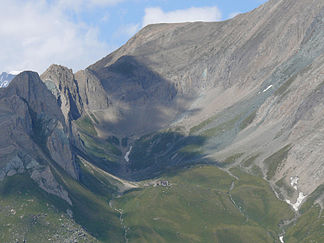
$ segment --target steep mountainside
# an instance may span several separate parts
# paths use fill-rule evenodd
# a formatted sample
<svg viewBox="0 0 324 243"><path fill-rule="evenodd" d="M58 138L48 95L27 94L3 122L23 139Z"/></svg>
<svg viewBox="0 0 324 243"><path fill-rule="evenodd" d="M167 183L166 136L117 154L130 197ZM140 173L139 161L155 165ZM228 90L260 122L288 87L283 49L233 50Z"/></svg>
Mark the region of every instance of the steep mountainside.
<svg viewBox="0 0 324 243"><path fill-rule="evenodd" d="M24 72L18 75L7 88L0 90L0 154L0 194L15 198L15 193L27 190L22 186L9 190L14 184L27 185L33 199L53 206L58 211L50 216L57 220L59 213L72 220L68 222L77 230L77 224L101 242L283 242L323 242L324 173L323 150L324 132L324 0L271 0L250 13L242 14L230 20L216 23L189 23L148 25L119 49L85 69L74 74L71 69L53 64L40 77L34 72ZM31 190L35 183L48 193Z"/></svg>
<svg viewBox="0 0 324 243"><path fill-rule="evenodd" d="M198 142L200 149L199 153L208 160L221 162L234 155L240 154L236 162L254 158L254 165L261 168L264 177L276 187L275 183L279 181L289 186L292 182L292 178L299 178L298 192L292 194L294 198L300 193L309 194L324 182L324 166L321 159L323 153L321 144L322 110L321 94L323 78L324 39L323 32L324 2L315 0L297 1L271 1L249 13L240 15L231 20L217 23L198 23L162 24L147 26L132 38L127 44L83 71L83 78L77 78L84 87L85 80L100 80L93 87L100 88L100 93L106 92L107 107L93 107L89 109L95 118L93 122L98 136L105 139L109 136L126 137L131 141L142 141L148 138L137 139L143 135L162 129L182 129L181 141L191 135L196 147ZM167 159L155 153L147 156L147 166ZM271 162L273 157L280 157L282 161ZM183 158L167 164L183 163ZM177 154L175 149L173 155L169 150L169 159ZM129 157L136 161L135 155L131 153ZM147 147L146 155L151 152Z"/></svg>
<svg viewBox="0 0 324 243"><path fill-rule="evenodd" d="M1 127L0 149L1 162L0 179L3 180L6 175L10 176L27 172L33 180L37 182L44 190L60 197L70 202L67 192L59 185L51 171L52 167L57 164L74 178L78 178L78 172L76 168L67 133L68 129L65 123L61 111L57 105L55 98L49 91L39 77L37 73L29 72L23 72L14 79L7 88L0 90Z"/></svg>

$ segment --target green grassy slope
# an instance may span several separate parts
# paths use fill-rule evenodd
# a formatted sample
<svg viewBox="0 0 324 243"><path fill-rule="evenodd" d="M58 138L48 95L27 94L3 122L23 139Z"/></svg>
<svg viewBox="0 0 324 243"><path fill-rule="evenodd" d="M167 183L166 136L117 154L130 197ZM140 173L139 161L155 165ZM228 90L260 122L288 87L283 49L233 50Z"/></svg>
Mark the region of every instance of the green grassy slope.
<svg viewBox="0 0 324 243"><path fill-rule="evenodd" d="M278 224L281 220L291 218L293 214L288 205L277 199L266 182L259 178L251 176L239 171L235 171L239 179L238 180L217 168L212 166L203 166L181 171L163 178L171 183L170 187L154 186L130 192L114 201L114 207L123 212L124 224L129 228L127 235L129 242L219 242L223 243L230 242L277 242L280 231Z"/></svg>
<svg viewBox="0 0 324 243"><path fill-rule="evenodd" d="M117 188L107 180L91 173L91 172L88 168L81 164L80 165L80 180L79 182L66 175L63 171L56 170L57 178L65 187L73 204L70 208L73 213L73 219L94 237L103 242L123 242L123 231L120 225L119 214L112 209L109 205L109 201L113 196L114 194L118 193Z"/></svg>
<svg viewBox="0 0 324 243"><path fill-rule="evenodd" d="M18 175L11 177L7 177L0 185L0 242L23 242L24 238L28 242L37 242L37 243L50 242L123 242L123 230L120 224L119 213L113 210L109 205L109 200L118 192L118 188L110 182L113 180L98 173L94 174L81 164L80 169L81 178L79 182L68 176L63 170L58 167L50 167L57 180L68 192L72 202L72 206L67 203L63 200L44 191L27 175ZM68 211L72 212L73 218L68 215Z"/></svg>
<svg viewBox="0 0 324 243"><path fill-rule="evenodd" d="M324 242L324 214L323 209L318 202L324 203L323 199L324 191L324 185L317 188L308 198L307 200L302 206L299 211L300 215L297 219L297 221L288 226L287 232L285 238L286 242L291 243L306 243L310 242L315 243L319 243Z"/></svg>
<svg viewBox="0 0 324 243"><path fill-rule="evenodd" d="M310 243L308 242L316 243L320 243L324 242L324 215L319 205L315 205L302 214L300 218L288 229L286 234L285 239L287 243Z"/></svg>
<svg viewBox="0 0 324 243"><path fill-rule="evenodd" d="M23 242L24 239L27 242L76 242L98 242L95 238L91 236L86 232L77 224L73 221L63 209L65 205L57 198L48 194L39 188L28 176L21 175L17 175L5 179L0 185L0 242Z"/></svg>

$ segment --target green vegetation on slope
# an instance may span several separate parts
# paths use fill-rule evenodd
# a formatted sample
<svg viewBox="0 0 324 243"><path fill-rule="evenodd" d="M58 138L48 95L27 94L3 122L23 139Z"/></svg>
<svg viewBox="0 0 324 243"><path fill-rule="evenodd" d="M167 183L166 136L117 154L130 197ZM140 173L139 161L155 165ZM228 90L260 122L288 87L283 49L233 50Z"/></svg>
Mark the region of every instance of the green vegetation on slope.
<svg viewBox="0 0 324 243"><path fill-rule="evenodd" d="M207 126L211 125L212 122L215 122L223 117L218 114L213 116L205 120L196 126L195 126L191 128L189 133L192 134L200 134L203 136L209 137L213 137L218 136L225 132L229 131L236 128L239 128L239 130L242 130L252 123L256 116L256 109L251 112L238 114L234 117L228 119L228 120L224 121L213 127L207 128Z"/></svg>
<svg viewBox="0 0 324 243"><path fill-rule="evenodd" d="M278 242L278 236L281 232L279 225L285 220L291 219L294 213L286 203L277 199L266 181L258 177L249 175L237 168L231 169L231 172L236 178L214 166L196 166L191 168L175 171L154 181L145 182L146 186L141 189L135 189L117 198L119 188L105 174L79 161L81 177L80 183L70 178L63 172L54 169L56 177L69 193L73 206L70 206L59 198L50 195L43 191L27 176L16 176L7 178L0 186L0 215L3 215L4 221L0 223L0 239L10 242L14 237L23 236L31 242L48 242L49 238L58 234L69 239L79 235L78 242L94 242L92 235L102 242L124 242L126 228L126 238L131 242L247 242ZM296 223L287 227L286 242L323 242L323 214L318 206L312 204L321 197L324 189L319 187L301 208L301 216ZM169 186L162 186L153 184L160 180L168 180ZM70 209L73 213L73 221L66 214L66 209ZM91 236L84 232L79 225L92 234ZM67 227L61 228L62 223Z"/></svg>
<svg viewBox="0 0 324 243"><path fill-rule="evenodd" d="M273 242L278 239L279 229L278 225L281 220L291 218L293 214L288 205L278 200L267 183L261 179L236 170L232 172L239 176L239 181L214 166L201 166L182 171L162 178L168 180L171 185L167 187L157 186L152 186L130 192L115 200L113 206L123 211L125 225L129 228L127 235L130 242L238 242Z"/></svg>
<svg viewBox="0 0 324 243"><path fill-rule="evenodd" d="M232 155L226 158L223 163L222 166L226 167L231 165L235 163L241 156L242 158L243 153L238 153L233 155Z"/></svg>
<svg viewBox="0 0 324 243"><path fill-rule="evenodd" d="M89 136L85 134L81 134L80 136L88 153L94 157L105 159L106 159L113 162L118 160L118 156L122 155L121 151L113 144L107 141L108 140L103 140Z"/></svg>
<svg viewBox="0 0 324 243"><path fill-rule="evenodd" d="M242 165L245 167L250 167L259 156L258 154L256 155L254 155L246 158L242 161Z"/></svg>
<svg viewBox="0 0 324 243"><path fill-rule="evenodd" d="M56 171L59 180L65 187L68 192L73 205L71 209L73 213L73 219L92 235L102 242L123 242L122 229L120 225L118 214L109 206L109 201L112 197L112 194L117 193L114 190L115 187L106 181L100 180L100 177L96 177L85 167L81 165L80 170L81 176L80 183L68 176L63 172Z"/></svg>
<svg viewBox="0 0 324 243"><path fill-rule="evenodd" d="M274 235L277 235L279 232L278 224L284 219L292 218L294 214L286 203L282 201L277 199L271 188L268 183L268 182L259 177L249 175L236 168L230 171L240 179L235 183L235 187L232 191L232 195L235 202L241 207L243 212L247 215L248 218L254 221L259 225L268 229L268 231Z"/></svg>
<svg viewBox="0 0 324 243"><path fill-rule="evenodd" d="M186 136L178 131L173 131L169 130L171 131L167 131L144 136L139 139L134 143L132 151L130 155L130 162L131 160L130 168L137 171L144 169L150 169L161 173L169 166L174 166L178 163L190 163L193 159L197 158L202 155L202 145L204 144L205 138L198 136Z"/></svg>
<svg viewBox="0 0 324 243"><path fill-rule="evenodd" d="M222 123L215 127L204 130L201 134L202 136L209 137L214 137L219 135L228 130L229 130L233 129L240 118L240 116L237 116L232 119L223 123Z"/></svg>
<svg viewBox="0 0 324 243"><path fill-rule="evenodd" d="M205 120L199 124L195 126L190 129L190 134L193 134L199 131L210 123L218 118L218 115L215 115Z"/></svg>
<svg viewBox="0 0 324 243"><path fill-rule="evenodd" d="M288 90L292 83L296 80L299 75L302 75L308 72L312 68L312 64L310 64L303 68L300 72L289 77L288 80L283 83L275 92L275 96L279 96L282 97L286 95L289 91Z"/></svg>
<svg viewBox="0 0 324 243"><path fill-rule="evenodd" d="M67 203L63 200L44 191L26 175L18 175L6 178L5 181L0 183L0 242L16 242L17 238L21 243L24 239L31 242L89 242L124 242L123 234L123 230L120 225L119 214L109 206L109 201L114 195L118 193L118 188L110 183L111 178L107 178L103 174L95 173L84 166L80 162L80 182L76 181L69 176L59 167L51 169L57 180L68 192L69 197L72 202L72 206ZM71 210L73 219L68 216L67 211Z"/></svg>
<svg viewBox="0 0 324 243"><path fill-rule="evenodd" d="M287 243L310 243L308 242L320 243L324 242L324 215L319 205L314 205L309 209L301 215L292 227L288 228L285 238Z"/></svg>
<svg viewBox="0 0 324 243"><path fill-rule="evenodd" d="M323 209L324 197L323 198L324 192L324 185L320 185L311 195L309 195L307 200L302 206L299 211L300 215L297 219L297 221L290 225L287 230L285 238L286 242L291 243L306 243L310 242L319 243L324 242L324 216ZM319 202L322 204L321 206Z"/></svg>
<svg viewBox="0 0 324 243"><path fill-rule="evenodd" d="M240 129L242 130L249 126L252 123L256 116L256 111L254 111L243 120L240 125Z"/></svg>
<svg viewBox="0 0 324 243"><path fill-rule="evenodd" d="M296 79L297 77L297 75L295 75L291 77L285 82L276 90L274 94L276 95L274 96L284 96L287 92L287 90L290 86Z"/></svg>
<svg viewBox="0 0 324 243"><path fill-rule="evenodd" d="M281 149L270 156L264 160L264 164L268 166L267 177L268 180L272 179L275 174L277 170L281 164L287 157L288 153L291 148L291 145L287 145Z"/></svg>
<svg viewBox="0 0 324 243"><path fill-rule="evenodd" d="M119 146L119 141L117 137L111 137L104 139L97 137L97 133L91 120L88 116L87 116L75 121L79 129L79 136L83 145L84 151L78 151L81 153L94 163L98 167L107 171L110 169L114 170L118 169L120 165L119 163L122 153Z"/></svg>
<svg viewBox="0 0 324 243"><path fill-rule="evenodd" d="M89 116L85 116L80 118L76 121L76 123L81 130L83 132L87 134L92 136L96 136L97 134L97 133L93 124L92 121Z"/></svg>
<svg viewBox="0 0 324 243"><path fill-rule="evenodd" d="M98 172L94 170L93 170L87 166L78 159L77 159L79 163L80 173L80 183L84 186L89 190L97 195L106 201L112 199L113 195L119 191L118 187L113 185L109 179Z"/></svg>
<svg viewBox="0 0 324 243"><path fill-rule="evenodd" d="M277 181L275 185L278 186L281 190L280 189L279 194L282 189L289 197L292 197L294 192L294 190L291 186L286 183L285 178L284 176L283 178Z"/></svg>
<svg viewBox="0 0 324 243"><path fill-rule="evenodd" d="M54 196L50 195L39 188L37 184L32 181L27 175L14 175L16 176L6 178L0 185L0 242L23 242L24 239L27 242L40 242L38 243L49 242L96 242L98 241L87 233L69 217L63 209L68 207L64 202Z"/></svg>

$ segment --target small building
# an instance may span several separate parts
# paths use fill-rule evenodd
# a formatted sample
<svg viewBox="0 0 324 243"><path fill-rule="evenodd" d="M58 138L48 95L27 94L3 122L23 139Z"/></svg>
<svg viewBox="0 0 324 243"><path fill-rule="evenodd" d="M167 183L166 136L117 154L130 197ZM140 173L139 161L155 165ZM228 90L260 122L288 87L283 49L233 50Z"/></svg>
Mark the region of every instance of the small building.
<svg viewBox="0 0 324 243"><path fill-rule="evenodd" d="M165 180L161 180L163 181L158 181L152 185L154 186L152 187L161 186L166 187L170 186L170 185L169 181Z"/></svg>
<svg viewBox="0 0 324 243"><path fill-rule="evenodd" d="M163 181L161 181L161 186L167 187L168 185L169 187L169 182L165 180Z"/></svg>

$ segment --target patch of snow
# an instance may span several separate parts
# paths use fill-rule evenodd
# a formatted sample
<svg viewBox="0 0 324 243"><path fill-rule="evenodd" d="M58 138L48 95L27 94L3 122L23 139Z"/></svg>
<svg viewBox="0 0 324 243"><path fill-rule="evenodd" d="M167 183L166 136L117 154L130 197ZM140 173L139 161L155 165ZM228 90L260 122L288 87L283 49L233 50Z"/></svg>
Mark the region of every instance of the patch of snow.
<svg viewBox="0 0 324 243"><path fill-rule="evenodd" d="M273 87L273 85L270 85L265 89L262 91L265 92L269 90L269 89Z"/></svg>
<svg viewBox="0 0 324 243"><path fill-rule="evenodd" d="M291 183L290 183L292 187L296 190L298 190L297 184L298 186L299 177L297 176L294 177L291 177L290 179Z"/></svg>
<svg viewBox="0 0 324 243"><path fill-rule="evenodd" d="M308 196L306 195L304 195L303 192L300 192L296 202L295 204L291 203L291 201L290 200L286 200L287 203L292 206L295 211L298 211L299 208L304 199Z"/></svg>
<svg viewBox="0 0 324 243"><path fill-rule="evenodd" d="M4 82L0 83L0 88L4 88L8 86L9 85L9 81L5 80L7 81L2 81Z"/></svg>
<svg viewBox="0 0 324 243"><path fill-rule="evenodd" d="M281 243L284 243L284 236L280 236L279 239Z"/></svg>
<svg viewBox="0 0 324 243"><path fill-rule="evenodd" d="M0 88L4 88L8 86L11 81L15 76L15 75L4 72L0 74Z"/></svg>
<svg viewBox="0 0 324 243"><path fill-rule="evenodd" d="M16 210L12 209L10 210L11 214L15 215L16 214Z"/></svg>
<svg viewBox="0 0 324 243"><path fill-rule="evenodd" d="M132 147L131 145L129 151L125 154L124 158L128 163L129 161L129 156L131 152L132 148Z"/></svg>

